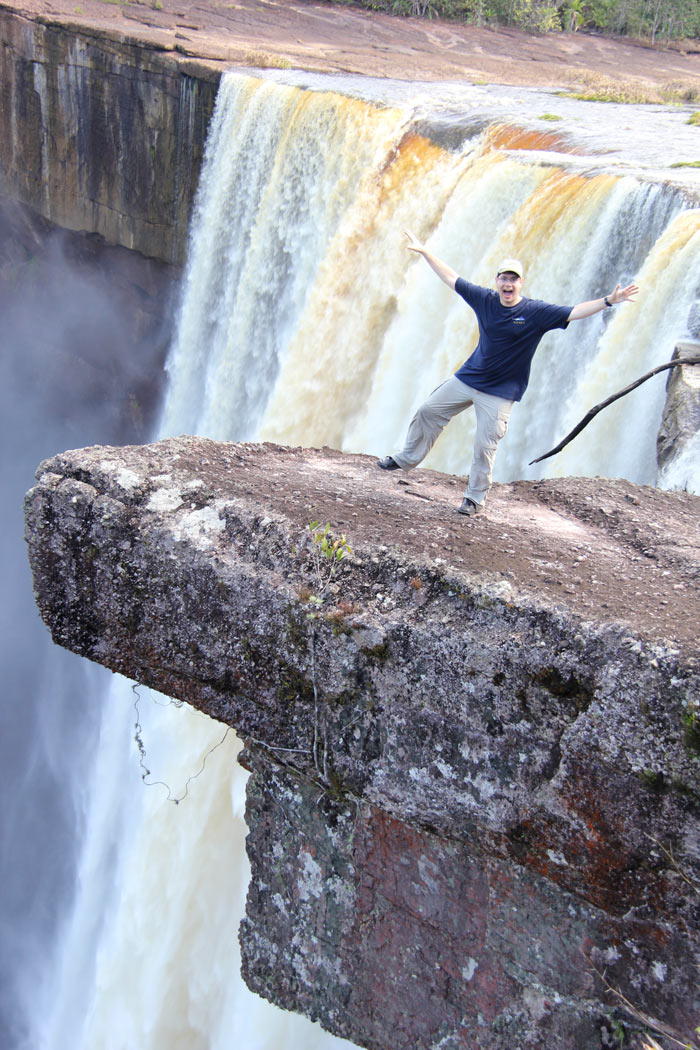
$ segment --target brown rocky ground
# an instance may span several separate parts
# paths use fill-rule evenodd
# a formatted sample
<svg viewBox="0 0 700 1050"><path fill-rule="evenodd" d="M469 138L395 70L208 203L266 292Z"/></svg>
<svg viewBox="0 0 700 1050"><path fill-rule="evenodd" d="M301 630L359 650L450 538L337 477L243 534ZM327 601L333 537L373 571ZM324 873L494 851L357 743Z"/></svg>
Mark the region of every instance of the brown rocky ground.
<svg viewBox="0 0 700 1050"><path fill-rule="evenodd" d="M697 626L700 615L700 497L607 479L567 478L493 486L485 511L473 520L457 514L465 480L429 470L383 474L368 456L347 456L332 450L288 449L276 446L225 446L207 445L214 455L234 454L222 474L222 494L230 483L243 488L252 504L295 519L302 533L310 520L329 521L336 536L343 531L353 546L397 548L453 573L495 582L501 581L533 599L567 607L584 619L625 624L639 637L652 641L670 640L688 653L697 651Z"/></svg>
<svg viewBox="0 0 700 1050"><path fill-rule="evenodd" d="M289 65L307 70L420 80L461 80L546 87L565 87L595 83L596 78L618 82L624 80L652 88L671 84L700 90L700 45L687 44L668 49L580 34L557 34L540 37L505 28L494 29L421 19L397 18L345 7L299 0L240 0L218 3L214 0L153 0L149 3L120 3L113 0L18 0L1 6L40 20L126 35L155 48L228 65Z"/></svg>
<svg viewBox="0 0 700 1050"><path fill-rule="evenodd" d="M281 518L303 540L311 521L329 522L334 536L344 533L359 558L385 556L387 565L407 557L427 570L496 589L505 602L520 600L566 609L584 621L617 624L646 642L671 642L688 657L697 652L697 625L700 619L700 497L633 485L623 480L572 478L494 485L484 512L473 519L458 515L464 480L430 470L384 474L369 456L345 455L330 449L292 449L274 445L235 445L184 436L151 445L117 449L96 448L61 454L41 467L69 477L86 478L112 494L112 482L98 481L111 461L132 477L154 477L152 484L172 486L175 475L202 486L197 507L203 498L225 500L234 495L250 515L269 522ZM392 600L393 582L388 578L371 598L382 612ZM421 602L418 583L413 605ZM378 558L378 578L385 576Z"/></svg>

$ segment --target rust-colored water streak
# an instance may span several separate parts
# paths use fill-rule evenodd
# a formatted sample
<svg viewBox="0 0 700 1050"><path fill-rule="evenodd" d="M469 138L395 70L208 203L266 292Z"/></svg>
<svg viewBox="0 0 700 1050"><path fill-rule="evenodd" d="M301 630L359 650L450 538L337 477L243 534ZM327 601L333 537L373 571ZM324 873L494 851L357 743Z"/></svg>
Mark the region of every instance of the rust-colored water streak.
<svg viewBox="0 0 700 1050"><path fill-rule="evenodd" d="M526 129L510 125L497 124L488 129L485 135L484 149L488 149L536 151L544 151L580 155L581 150L569 143L563 136L555 134L549 131L542 131L531 129Z"/></svg>

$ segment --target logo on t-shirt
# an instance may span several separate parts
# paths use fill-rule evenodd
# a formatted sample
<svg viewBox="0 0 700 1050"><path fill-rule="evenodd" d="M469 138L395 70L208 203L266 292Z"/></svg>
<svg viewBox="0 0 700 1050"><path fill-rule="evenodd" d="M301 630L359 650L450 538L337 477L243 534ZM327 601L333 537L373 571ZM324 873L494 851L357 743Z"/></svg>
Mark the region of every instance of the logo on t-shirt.
<svg viewBox="0 0 700 1050"><path fill-rule="evenodd" d="M513 317L513 323L518 324L522 324L526 322L526 318L523 316Z"/></svg>

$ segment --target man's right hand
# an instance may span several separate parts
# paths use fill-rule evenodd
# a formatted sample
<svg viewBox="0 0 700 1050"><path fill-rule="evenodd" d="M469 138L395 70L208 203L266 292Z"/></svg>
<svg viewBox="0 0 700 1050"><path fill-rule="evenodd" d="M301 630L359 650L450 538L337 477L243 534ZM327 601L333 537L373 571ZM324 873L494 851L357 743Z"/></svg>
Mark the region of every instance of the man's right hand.
<svg viewBox="0 0 700 1050"><path fill-rule="evenodd" d="M408 240L406 247L410 250L418 253L423 254L425 250L422 244L410 230L404 230L405 235Z"/></svg>
<svg viewBox="0 0 700 1050"><path fill-rule="evenodd" d="M443 282L453 289L455 288L455 283L458 277L457 273L453 269L433 255L415 236L412 232L405 230L404 232L408 242L406 246L411 251L421 254L426 261Z"/></svg>

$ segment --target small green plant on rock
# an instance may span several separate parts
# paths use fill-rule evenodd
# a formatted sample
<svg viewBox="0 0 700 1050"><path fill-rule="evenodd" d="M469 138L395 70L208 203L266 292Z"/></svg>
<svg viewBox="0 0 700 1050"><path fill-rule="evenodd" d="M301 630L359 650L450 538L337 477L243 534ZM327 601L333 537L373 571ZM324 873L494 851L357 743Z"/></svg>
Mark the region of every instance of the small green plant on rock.
<svg viewBox="0 0 700 1050"><path fill-rule="evenodd" d="M339 538L334 538L330 531L330 523L326 522L325 526L321 526L319 521L312 521L308 527L312 542L311 551L311 561L316 583L317 595L310 597L309 602L316 596L317 604L321 604L324 592L332 582L339 564L352 551L344 534Z"/></svg>
<svg viewBox="0 0 700 1050"><path fill-rule="evenodd" d="M608 1014L613 1036L620 1048L625 1046L627 1031L625 1024L619 1017L614 1016L613 1012L609 1010Z"/></svg>
<svg viewBox="0 0 700 1050"><path fill-rule="evenodd" d="M682 713L682 721L685 738L687 745L695 750L700 751L700 699L694 697L682 701L683 712Z"/></svg>

